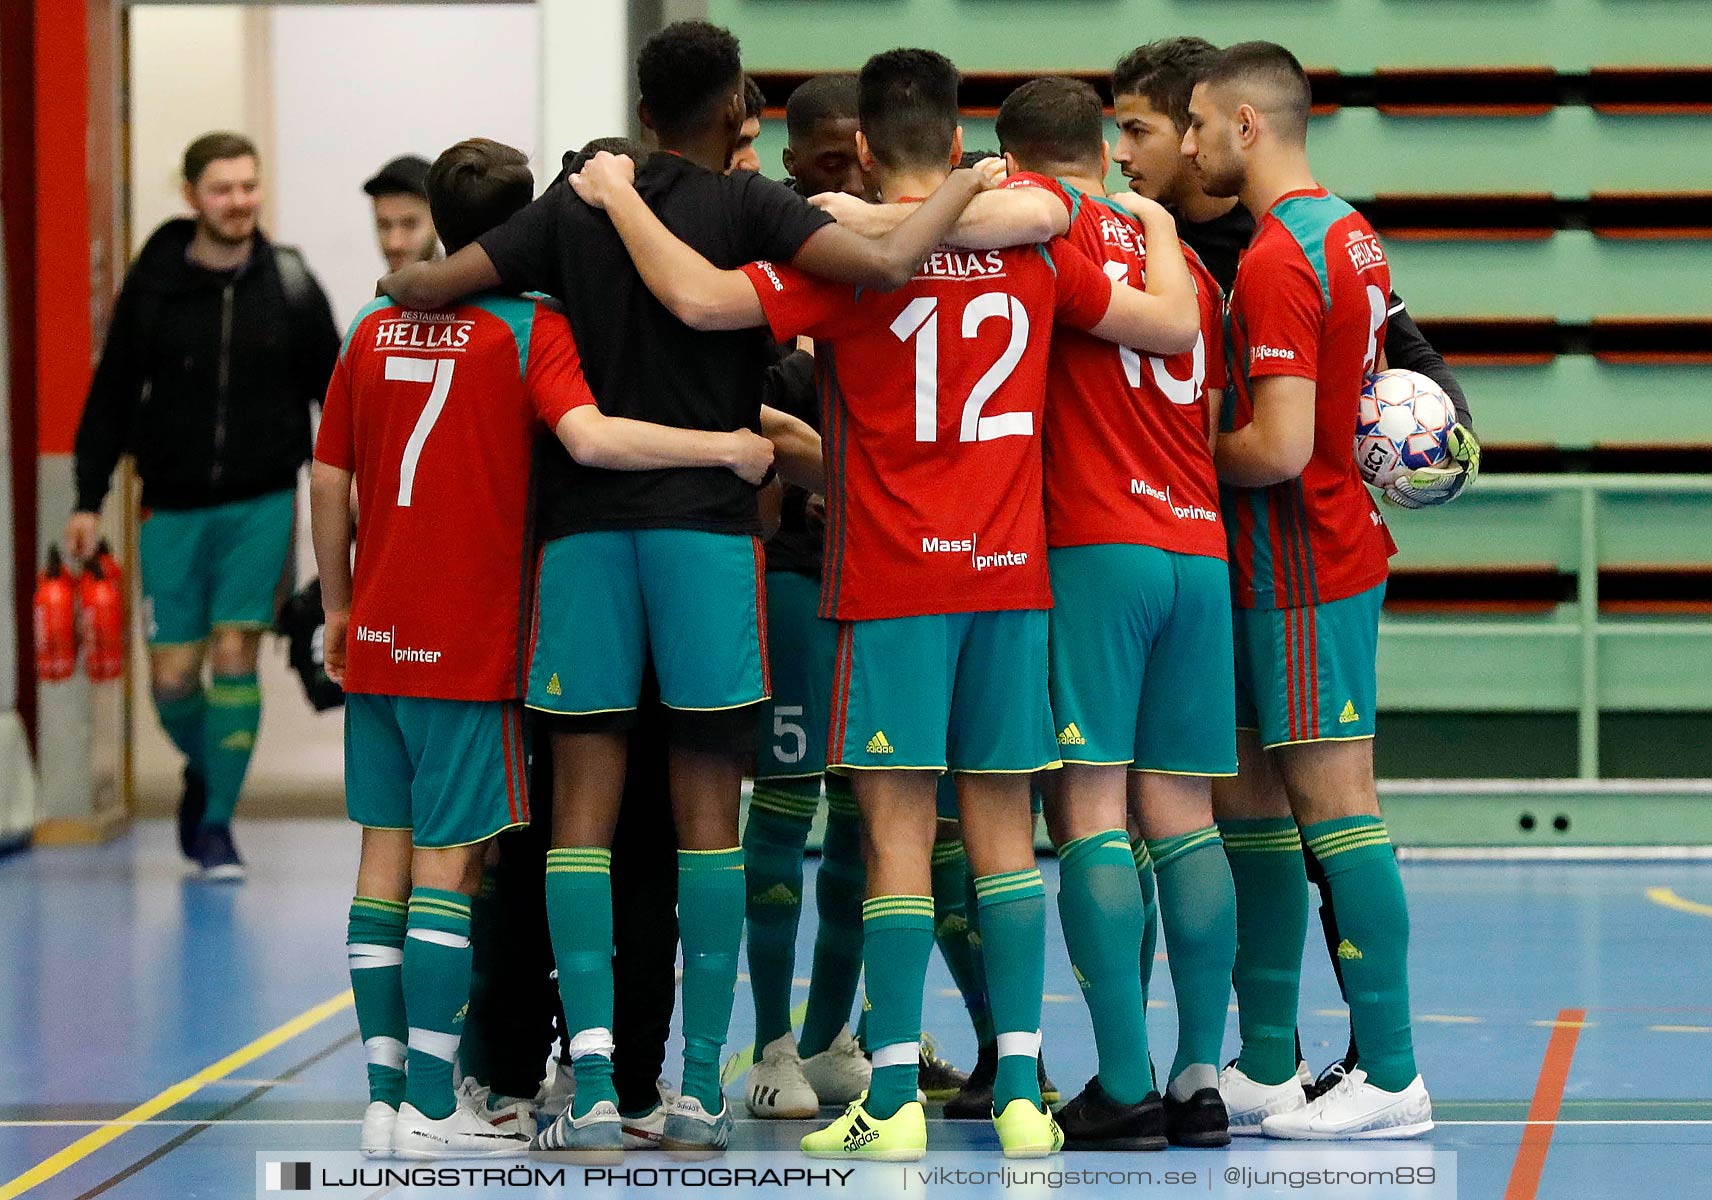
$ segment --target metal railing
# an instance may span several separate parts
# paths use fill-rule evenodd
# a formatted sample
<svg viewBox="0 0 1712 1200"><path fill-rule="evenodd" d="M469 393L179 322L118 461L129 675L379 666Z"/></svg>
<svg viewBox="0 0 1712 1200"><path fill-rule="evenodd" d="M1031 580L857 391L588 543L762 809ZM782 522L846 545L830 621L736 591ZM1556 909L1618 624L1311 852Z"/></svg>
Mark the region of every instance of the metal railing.
<svg viewBox="0 0 1712 1200"><path fill-rule="evenodd" d="M1579 533L1575 569L1577 588L1573 620L1523 625L1466 619L1431 623L1432 636L1456 637L1483 636L1501 629L1506 635L1550 639L1576 638L1579 643L1578 780L1599 779L1600 682L1600 638L1631 638L1699 636L1712 637L1712 621L1669 621L1641 618L1601 619L1599 608L1599 499L1612 495L1712 496L1712 475L1614 474L1490 475L1481 478L1463 504L1478 495L1574 493L1578 495ZM1684 530L1685 539L1702 538L1707 560L1712 560L1712 529ZM1707 707L1712 709L1712 679L1708 679Z"/></svg>

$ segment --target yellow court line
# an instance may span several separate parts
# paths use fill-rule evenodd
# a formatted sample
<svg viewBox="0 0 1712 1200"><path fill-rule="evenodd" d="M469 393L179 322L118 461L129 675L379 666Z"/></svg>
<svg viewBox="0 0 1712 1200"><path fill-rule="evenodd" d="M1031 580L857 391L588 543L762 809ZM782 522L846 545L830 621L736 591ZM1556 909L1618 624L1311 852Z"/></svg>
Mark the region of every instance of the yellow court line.
<svg viewBox="0 0 1712 1200"><path fill-rule="evenodd" d="M186 1099L205 1086L227 1076L354 1004L353 993L348 989L301 1014L191 1076L171 1086L113 1120L105 1123L0 1187L0 1200L12 1200L55 1176L122 1136L131 1129Z"/></svg>
<svg viewBox="0 0 1712 1200"><path fill-rule="evenodd" d="M1662 887L1648 888L1645 894L1649 900L1662 906L1686 913L1712 918L1712 906L1685 899L1676 895L1671 889Z"/></svg>

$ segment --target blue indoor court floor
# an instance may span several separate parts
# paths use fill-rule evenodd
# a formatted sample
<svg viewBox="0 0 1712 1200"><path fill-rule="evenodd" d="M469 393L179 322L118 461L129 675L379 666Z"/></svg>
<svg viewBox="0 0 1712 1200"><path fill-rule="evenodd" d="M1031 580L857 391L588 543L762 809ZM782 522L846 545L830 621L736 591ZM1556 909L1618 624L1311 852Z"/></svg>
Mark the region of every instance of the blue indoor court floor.
<svg viewBox="0 0 1712 1200"><path fill-rule="evenodd" d="M0 861L0 1030L0 1200L24 1194L61 1200L254 1196L257 1152L337 1152L353 1148L364 1095L363 1057L346 995L344 924L355 864L355 831L341 822L251 822L238 832L252 871L248 885L230 889L186 883L169 825L146 821L113 845L87 850L39 850ZM1431 1147L1455 1153L1459 1196L1513 1200L1619 1197L1632 1200L1712 1194L1712 863L1407 863L1403 867L1413 916L1412 983L1417 1053L1440 1120ZM1044 1011L1046 1065L1068 1099L1094 1071L1092 1040L1053 916ZM1348 1026L1315 929L1306 971L1301 1034L1316 1069L1341 1055ZM966 1016L937 957L929 981L926 1023L945 1057L967 1067L975 1052ZM1169 1060L1176 1030L1164 961L1156 969L1150 1033L1156 1058ZM789 1149L807 1124L739 1122L736 1149ZM931 1138L938 1147L996 1148L988 1125L933 1122ZM1168 1151L1155 1164L1221 1168L1263 1148L1240 1144L1231 1152ZM747 983L739 983L728 1053L745 1054L752 1029ZM1046 861L1049 891L1055 891L1055 863ZM1225 1052L1235 1054L1234 1011ZM801 964L813 933L805 921Z"/></svg>

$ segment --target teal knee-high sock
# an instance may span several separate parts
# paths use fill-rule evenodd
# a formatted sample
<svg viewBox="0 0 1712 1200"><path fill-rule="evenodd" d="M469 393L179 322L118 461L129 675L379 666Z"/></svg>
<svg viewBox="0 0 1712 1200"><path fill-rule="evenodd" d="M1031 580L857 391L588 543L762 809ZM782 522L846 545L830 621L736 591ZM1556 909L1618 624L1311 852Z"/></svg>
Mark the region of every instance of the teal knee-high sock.
<svg viewBox="0 0 1712 1200"><path fill-rule="evenodd" d="M977 890L977 881L972 869L965 871L966 892L965 909L968 928L967 939L974 972L986 991L988 981L981 926L981 908ZM989 991L988 1019L983 1028L976 1028L978 1050L983 1050L992 1044L994 1035Z"/></svg>
<svg viewBox="0 0 1712 1200"><path fill-rule="evenodd" d="M887 1119L916 1098L923 995L927 965L933 945L933 904L931 896L892 895L869 898L863 905L865 991L868 1021L866 1046L872 1054L873 1068L866 1109L875 1118Z"/></svg>
<svg viewBox="0 0 1712 1200"><path fill-rule="evenodd" d="M207 709L204 721L204 760L208 799L203 827L225 826L230 824L253 752L260 719L261 699L257 675L214 676L206 695Z"/></svg>
<svg viewBox="0 0 1712 1200"><path fill-rule="evenodd" d="M968 904L969 890L969 866L963 841L937 841L932 852L932 887L935 906L935 941L963 1000L979 1045L985 1045L993 1039L993 1024L981 962L970 941Z"/></svg>
<svg viewBox="0 0 1712 1200"><path fill-rule="evenodd" d="M865 888L865 866L862 858L860 821L846 782L834 776L826 777L828 815L820 862L815 878L816 905L819 922L816 933L809 992L799 1049L804 1059L825 1050L848 1022L862 969L863 941L862 905Z"/></svg>
<svg viewBox="0 0 1712 1200"><path fill-rule="evenodd" d="M980 911L981 946L998 1051L993 1106L998 1114L1013 1100L1024 1099L1041 1106L1038 1075L1046 922L1044 888L1038 867L976 878L975 883Z"/></svg>
<svg viewBox="0 0 1712 1200"><path fill-rule="evenodd" d="M790 1007L796 943L802 907L804 847L818 802L820 778L755 782L742 839L746 880L747 959L755 1011L755 1044L757 1055L773 1041L791 1032Z"/></svg>
<svg viewBox="0 0 1712 1200"><path fill-rule="evenodd" d="M1176 1098L1182 1101L1202 1087L1215 1086L1237 946L1236 902L1230 866L1217 828L1211 826L1175 837L1147 842L1158 880L1159 902L1178 1014L1178 1045L1168 1078L1175 1083L1191 1065L1204 1068L1183 1083Z"/></svg>
<svg viewBox="0 0 1712 1200"><path fill-rule="evenodd" d="M471 961L469 897L457 892L418 887L411 892L403 957L402 980L409 1031L405 1099L431 1120L449 1116L455 1105L451 1071L469 998Z"/></svg>
<svg viewBox="0 0 1712 1200"><path fill-rule="evenodd" d="M402 977L403 951L406 933L407 905L403 902L359 896L352 900L348 920L347 951L359 1032L365 1046L370 1102L381 1101L395 1108L404 1100L406 1043L408 1034Z"/></svg>
<svg viewBox="0 0 1712 1200"><path fill-rule="evenodd" d="M1097 1051L1099 1080L1103 1089L1119 1104L1137 1104L1152 1090L1148 1045L1139 969L1143 908L1137 872L1126 831L1114 828L1068 842L1059 848L1060 884L1058 903L1066 946L1091 1017Z"/></svg>
<svg viewBox="0 0 1712 1200"><path fill-rule="evenodd" d="M745 887L744 853L740 846L726 849L679 852L679 922L684 964L682 1025L684 1040L683 1093L700 1101L707 1113L718 1113L723 1102L720 1084L720 1054L728 1034L743 926Z"/></svg>
<svg viewBox="0 0 1712 1200"><path fill-rule="evenodd" d="M466 1020L460 1044L458 1064L462 1072L483 1084L490 1082L487 1019L490 1005L499 998L492 995L490 984L494 974L498 928L497 873L493 867L484 867L479 888L471 902L472 965L469 1016Z"/></svg>
<svg viewBox="0 0 1712 1200"><path fill-rule="evenodd" d="M1408 918L1404 889L1383 819L1362 815L1320 822L1303 828L1303 839L1319 860L1331 886L1341 940L1337 949L1361 1067L1375 1086L1393 1092L1404 1090L1418 1074L1412 1044L1407 972Z"/></svg>
<svg viewBox="0 0 1712 1200"><path fill-rule="evenodd" d="M1140 958L1142 996L1144 1005L1149 1002L1151 980L1157 948L1158 920L1157 884L1153 863L1145 840L1138 840L1131 843L1132 856L1138 879L1143 907Z"/></svg>
<svg viewBox="0 0 1712 1200"><path fill-rule="evenodd" d="M1271 1086L1283 1083L1296 1071L1295 1034L1301 965L1308 918L1308 890L1299 834L1291 817L1218 821L1231 870L1236 902L1237 946L1233 979L1237 996L1242 1044L1237 1066L1254 1081Z"/></svg>
<svg viewBox="0 0 1712 1200"><path fill-rule="evenodd" d="M206 756L204 726L206 715L206 695L199 681L196 689L186 695L164 700L157 692L154 697L157 714L164 729L175 746L184 754L193 773L204 774Z"/></svg>
<svg viewBox="0 0 1712 1200"><path fill-rule="evenodd" d="M571 1033L572 1069L575 1081L572 1116L579 1119L601 1101L618 1102L612 1075L612 1039L613 1015L611 851L603 847L567 847L548 850L545 883L547 914L566 1029Z"/></svg>

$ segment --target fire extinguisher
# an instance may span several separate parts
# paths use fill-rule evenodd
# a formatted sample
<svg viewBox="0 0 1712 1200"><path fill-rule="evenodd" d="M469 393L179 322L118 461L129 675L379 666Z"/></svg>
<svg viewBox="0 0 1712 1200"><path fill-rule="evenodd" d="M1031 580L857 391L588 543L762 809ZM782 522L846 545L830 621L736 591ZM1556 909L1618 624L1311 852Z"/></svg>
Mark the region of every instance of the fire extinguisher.
<svg viewBox="0 0 1712 1200"><path fill-rule="evenodd" d="M95 557L87 564L78 584L78 597L81 608L82 643L85 649L85 670L91 681L102 682L119 678L123 671L124 651L124 610L122 580L119 566L107 542L102 540Z"/></svg>
<svg viewBox="0 0 1712 1200"><path fill-rule="evenodd" d="M38 577L34 600L34 614L37 676L39 680L49 682L67 680L75 671L78 649L76 621L76 583L61 557L58 546L50 546L46 568Z"/></svg>

